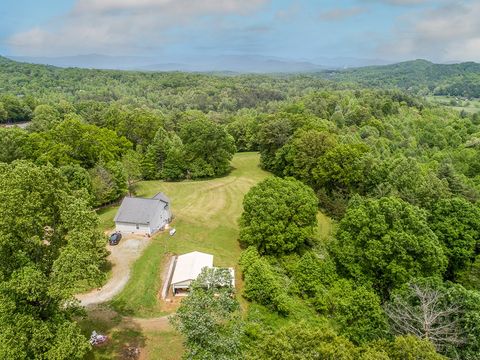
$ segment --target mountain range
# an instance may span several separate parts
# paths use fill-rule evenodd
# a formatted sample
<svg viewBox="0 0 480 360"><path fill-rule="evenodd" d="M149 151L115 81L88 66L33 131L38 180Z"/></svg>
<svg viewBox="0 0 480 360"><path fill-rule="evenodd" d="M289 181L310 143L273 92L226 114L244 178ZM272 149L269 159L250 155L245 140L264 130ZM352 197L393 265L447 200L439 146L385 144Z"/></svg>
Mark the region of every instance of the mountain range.
<svg viewBox="0 0 480 360"><path fill-rule="evenodd" d="M157 71L217 72L258 73L288 73L315 72L328 69L338 69L359 67L371 65L384 65L392 62L380 59L338 58L319 57L314 59L299 60L257 55L240 55L206 56L182 59L178 61L161 61L153 57L131 56L114 56L98 54L55 57L41 57L9 56L10 59L21 62L67 67L128 70Z"/></svg>

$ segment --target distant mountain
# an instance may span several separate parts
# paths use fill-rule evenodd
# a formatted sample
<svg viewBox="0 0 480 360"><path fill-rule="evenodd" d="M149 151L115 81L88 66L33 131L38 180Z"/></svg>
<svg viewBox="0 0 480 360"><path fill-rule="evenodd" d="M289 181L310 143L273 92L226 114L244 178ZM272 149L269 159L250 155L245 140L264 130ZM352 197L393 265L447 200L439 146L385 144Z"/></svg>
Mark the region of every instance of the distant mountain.
<svg viewBox="0 0 480 360"><path fill-rule="evenodd" d="M326 69L326 67L306 61L298 61L279 58L254 55L247 55L235 56L230 56L206 57L201 58L189 59L181 63L161 63L142 67L141 70L154 71L178 71L201 72L226 72L249 73L287 73L310 72L314 72Z"/></svg>
<svg viewBox="0 0 480 360"><path fill-rule="evenodd" d="M365 58L345 57L332 57L334 58L326 57L317 57L311 60L315 63L321 64L326 67L330 69L339 69L354 68L370 66L381 65L386 65L395 63L394 61L381 59L369 59Z"/></svg>
<svg viewBox="0 0 480 360"><path fill-rule="evenodd" d="M16 61L38 64L51 65L59 67L71 67L105 69L135 70L152 71L175 71L198 72L228 72L251 73L271 73L280 72L284 73L303 72L315 72L326 68L327 67L306 61L298 61L279 58L254 55L203 57L194 57L177 62L159 62L156 58L131 56L111 56L95 54L85 55L58 57L8 57Z"/></svg>
<svg viewBox="0 0 480 360"><path fill-rule="evenodd" d="M311 60L286 59L277 57L256 55L197 56L169 61L161 61L153 57L129 56L113 56L97 54L87 54L74 56L52 57L38 57L12 56L8 58L16 61L37 64L51 65L59 67L70 67L104 69L156 71L216 72L261 73L295 73L316 72L327 69L338 69L372 65L385 64L389 61L374 59L342 58L333 58L321 57Z"/></svg>
<svg viewBox="0 0 480 360"><path fill-rule="evenodd" d="M116 69L125 70L142 67L155 62L154 58L134 56L113 56L97 54L88 54L86 55L82 55L58 57L37 57L15 56L8 57L11 59L16 61L37 64L51 65L59 67L73 67L95 69Z"/></svg>

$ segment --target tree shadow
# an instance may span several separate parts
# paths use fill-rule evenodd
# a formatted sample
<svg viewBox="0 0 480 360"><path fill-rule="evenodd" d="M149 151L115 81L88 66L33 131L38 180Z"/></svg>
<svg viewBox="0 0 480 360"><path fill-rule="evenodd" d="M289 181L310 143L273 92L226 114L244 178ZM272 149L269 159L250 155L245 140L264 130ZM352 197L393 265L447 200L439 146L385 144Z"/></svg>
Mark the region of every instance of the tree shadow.
<svg viewBox="0 0 480 360"><path fill-rule="evenodd" d="M105 306L88 310L87 315L84 319L77 320L82 330L83 335L89 338L92 332L95 331L100 334L107 335L108 339L105 343L91 348L85 359L112 359L135 360L139 358L141 349L145 347L146 342L146 338L141 328L138 324L127 318L123 318L114 311Z"/></svg>

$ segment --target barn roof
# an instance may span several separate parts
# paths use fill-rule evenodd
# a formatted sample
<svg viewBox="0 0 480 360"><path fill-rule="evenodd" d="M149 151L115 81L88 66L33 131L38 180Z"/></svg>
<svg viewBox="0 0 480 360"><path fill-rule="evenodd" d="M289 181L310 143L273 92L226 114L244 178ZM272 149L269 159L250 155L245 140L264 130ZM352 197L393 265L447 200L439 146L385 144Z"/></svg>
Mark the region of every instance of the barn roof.
<svg viewBox="0 0 480 360"><path fill-rule="evenodd" d="M114 219L115 222L131 223L136 224L150 224L159 207L165 208L163 207L170 202L164 193L158 193L155 197L150 199L146 198L126 197L124 198L118 211Z"/></svg>
<svg viewBox="0 0 480 360"><path fill-rule="evenodd" d="M177 259L171 283L176 284L182 282L196 279L201 272L204 267L213 267L213 255L195 251L193 252L177 256Z"/></svg>

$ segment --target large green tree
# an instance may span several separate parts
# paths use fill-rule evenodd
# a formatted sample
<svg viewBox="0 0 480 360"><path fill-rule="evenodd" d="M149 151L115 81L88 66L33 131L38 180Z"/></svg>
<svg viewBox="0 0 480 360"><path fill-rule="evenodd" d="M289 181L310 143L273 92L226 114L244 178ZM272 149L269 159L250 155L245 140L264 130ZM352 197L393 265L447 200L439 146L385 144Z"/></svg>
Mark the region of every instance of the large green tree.
<svg viewBox="0 0 480 360"><path fill-rule="evenodd" d="M241 339L242 329L238 311L240 306L234 295L234 289L231 285L232 277L227 268L204 268L199 276L191 285L189 296L183 299L179 308L171 319L171 323L183 335L186 351L184 359L220 360L242 359Z"/></svg>
<svg viewBox="0 0 480 360"><path fill-rule="evenodd" d="M213 122L204 116L194 113L193 119L185 120L181 126L179 134L184 146L185 156L185 160L187 167L187 177L194 178L221 176L226 174L230 169L230 162L236 150L233 137L226 132L225 128Z"/></svg>
<svg viewBox="0 0 480 360"><path fill-rule="evenodd" d="M76 291L100 284L104 276L101 270L106 254L103 237L97 229L97 217L88 206L88 197L84 191L73 191L59 171L50 166L39 167L27 162L15 162L9 165L0 163L0 358L5 359L82 359L88 348L87 340L82 336L79 327L72 320L72 315L76 312L72 296Z"/></svg>
<svg viewBox="0 0 480 360"><path fill-rule="evenodd" d="M425 212L414 206L400 199L392 197L387 197L379 199L366 199L358 197L353 199L344 217L339 224L335 242L330 245L342 273L359 281L371 282L376 290L383 296L387 296L390 290L401 285L416 276L442 275L445 270L447 261L440 242L428 225Z"/></svg>
<svg viewBox="0 0 480 360"><path fill-rule="evenodd" d="M311 189L299 181L292 178L283 179L275 177L270 177L255 186L244 196L243 206L244 210L240 220L240 242L247 246L254 245L261 254L280 254L294 251L307 244L313 237L314 230L317 223L316 217L317 211L317 198Z"/></svg>
<svg viewBox="0 0 480 360"><path fill-rule="evenodd" d="M437 202L429 218L429 222L430 226L444 246L444 251L447 256L449 261L448 268L448 275L452 280L456 273L465 269L473 262L480 242L480 208L461 198L446 198Z"/></svg>

